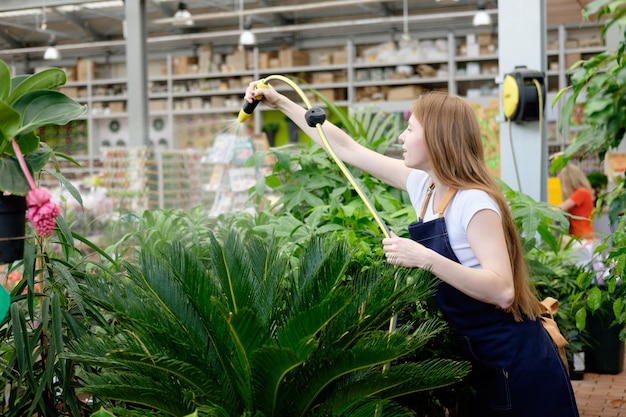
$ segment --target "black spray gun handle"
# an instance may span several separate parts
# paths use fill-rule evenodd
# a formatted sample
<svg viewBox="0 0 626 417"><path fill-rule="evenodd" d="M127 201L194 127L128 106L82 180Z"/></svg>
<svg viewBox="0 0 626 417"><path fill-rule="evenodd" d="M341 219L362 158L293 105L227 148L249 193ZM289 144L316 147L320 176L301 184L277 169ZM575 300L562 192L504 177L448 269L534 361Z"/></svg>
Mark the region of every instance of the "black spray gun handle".
<svg viewBox="0 0 626 417"><path fill-rule="evenodd" d="M262 96L258 96L251 102L245 101L241 109L238 114L238 121L241 123L245 122L252 114L260 102ZM257 84L257 88L268 88L268 84L263 79Z"/></svg>

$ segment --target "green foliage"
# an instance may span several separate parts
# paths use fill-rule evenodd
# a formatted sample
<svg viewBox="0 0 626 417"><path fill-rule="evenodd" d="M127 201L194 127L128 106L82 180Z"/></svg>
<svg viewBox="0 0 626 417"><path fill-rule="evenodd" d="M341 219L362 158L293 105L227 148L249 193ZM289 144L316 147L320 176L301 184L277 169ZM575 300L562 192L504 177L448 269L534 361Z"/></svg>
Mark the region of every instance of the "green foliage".
<svg viewBox="0 0 626 417"><path fill-rule="evenodd" d="M27 239L24 260L12 266L23 270L23 279L11 290L11 304L9 314L0 324L0 382L4 388L0 391L0 414L7 417L31 416L36 414L40 416L83 415L90 407L80 400L75 392L76 382L83 370L72 361L62 356L68 341L80 337L86 330L83 319L88 316L99 316L99 312L84 302L76 292L79 282L96 267L102 273L109 272L114 263L106 254L82 237L71 233L59 216L56 246L58 250L51 250L52 244L47 245L33 238ZM76 250L76 243L84 244L89 253Z"/></svg>
<svg viewBox="0 0 626 417"><path fill-rule="evenodd" d="M299 148L279 147L266 152L258 152L249 160L249 164L260 166L270 153L275 159L272 173L264 178L252 191L252 197L260 201L267 197L268 190L279 196L270 209L276 216L276 222L265 226L268 231L275 230L282 235L293 233L304 239L314 231L321 233L335 233L353 246L359 246L368 251L372 248L379 248L383 235L374 218L343 173L324 149L316 145ZM397 151L397 138L403 129L399 114L389 114L377 111L372 107L364 107L348 113L330 103L326 103L343 128L361 144L378 152L392 154ZM349 168L352 175L381 216L386 225L400 235L406 234L406 225L416 219L406 194L355 168Z"/></svg>
<svg viewBox="0 0 626 417"><path fill-rule="evenodd" d="M603 22L603 37L612 28L617 28L622 37L615 51L608 51L598 54L590 59L576 63L571 69L571 85L559 92L555 100L565 99L558 128L562 128L565 122L571 119L575 105L582 108L586 126L577 132L573 142L565 150L562 156L554 160L551 166L553 172L559 171L574 156L582 157L588 154L597 154L603 159L606 153L616 148L622 143L626 130L626 115L623 110L626 106L626 36L624 20L626 13L626 4L621 0L594 0L583 9L583 17L588 20L594 15ZM626 259L626 237L622 231L626 225L623 213L626 208L626 200L623 184L619 184L606 197L600 196L600 206L604 197L609 203L609 218L616 231L612 236L608 236L600 249L604 249L606 253L606 262L612 272L607 281L606 294L601 293L613 301L612 310L619 323L625 323L624 296L611 296L618 287L618 281L624 278ZM598 299L598 289L586 288L582 291L586 294L591 291L592 299Z"/></svg>
<svg viewBox="0 0 626 417"><path fill-rule="evenodd" d="M32 75L22 75L12 76L9 67L4 61L0 61L0 190L24 196L30 188L13 153L11 140L15 139L31 170L36 173L44 167L53 154L51 149L46 145L41 143L35 132L38 128L52 124L63 125L83 114L87 110L84 106L54 89L66 83L67 78L63 69L51 68Z"/></svg>
<svg viewBox="0 0 626 417"><path fill-rule="evenodd" d="M198 414L228 416L261 415L266 416L369 415L379 406L383 415L412 415L396 403L392 399L403 395L453 384L466 375L469 369L467 364L439 358L404 364L402 358L421 348L444 330L443 322L433 319L420 322L413 327L401 326L391 335L385 326L393 314L428 296L434 282L426 271L397 269L380 262L365 273L352 263L352 252L344 242L318 237L305 241L296 264L277 239L266 240L249 232L243 237L235 228L194 243L176 241L142 245L139 263L125 262L126 275L113 280L100 274L89 275L80 296L102 310L107 319L98 321L98 331L71 342L69 358L91 366L100 371L84 374L84 391L110 402L109 409L119 415L140 415L138 409L159 411L168 415L182 416L197 410ZM208 258L197 257L194 246L207 248ZM383 373L381 368L389 362L393 365Z"/></svg>

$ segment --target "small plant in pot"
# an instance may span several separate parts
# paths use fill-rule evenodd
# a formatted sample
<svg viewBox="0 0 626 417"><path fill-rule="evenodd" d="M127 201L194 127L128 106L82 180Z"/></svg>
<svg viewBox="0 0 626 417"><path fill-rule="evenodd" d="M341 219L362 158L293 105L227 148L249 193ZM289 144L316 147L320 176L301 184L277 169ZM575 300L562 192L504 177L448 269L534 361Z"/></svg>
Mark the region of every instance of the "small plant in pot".
<svg viewBox="0 0 626 417"><path fill-rule="evenodd" d="M26 208L29 208L29 218L40 235L49 235L54 225L55 212L53 207L47 204L50 195L46 190L38 188L33 179L33 175L43 170L50 159L59 156L72 160L65 155L56 153L37 136L36 129L51 124L64 125L86 112L86 107L55 89L66 83L67 77L64 71L58 68L50 68L35 74L12 75L9 66L0 59L0 217L0 262L5 263L20 259L19 245L23 247L25 228L24 219ZM54 174L63 184L69 184L59 173ZM17 252L9 246L18 243ZM16 215L16 220L10 220L7 216ZM10 226L5 231L1 225Z"/></svg>

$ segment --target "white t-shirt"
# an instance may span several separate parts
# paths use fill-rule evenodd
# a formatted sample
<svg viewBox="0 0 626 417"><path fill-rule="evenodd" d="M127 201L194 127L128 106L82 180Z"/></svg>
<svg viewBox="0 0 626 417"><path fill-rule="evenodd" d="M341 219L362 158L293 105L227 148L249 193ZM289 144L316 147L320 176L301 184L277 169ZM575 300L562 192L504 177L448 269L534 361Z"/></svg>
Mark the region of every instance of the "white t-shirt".
<svg viewBox="0 0 626 417"><path fill-rule="evenodd" d="M467 228L471 219L478 211L486 209L493 210L500 216L500 211L495 201L485 191L474 189L458 190L445 211L445 219L451 247L461 264L475 268L482 268L469 244L467 236ZM430 176L423 171L413 170L407 180L406 188L412 204L419 217L422 205L427 193L427 189L431 182ZM437 190L435 189L431 197L422 220L426 222L434 219L438 216L434 211L433 201Z"/></svg>

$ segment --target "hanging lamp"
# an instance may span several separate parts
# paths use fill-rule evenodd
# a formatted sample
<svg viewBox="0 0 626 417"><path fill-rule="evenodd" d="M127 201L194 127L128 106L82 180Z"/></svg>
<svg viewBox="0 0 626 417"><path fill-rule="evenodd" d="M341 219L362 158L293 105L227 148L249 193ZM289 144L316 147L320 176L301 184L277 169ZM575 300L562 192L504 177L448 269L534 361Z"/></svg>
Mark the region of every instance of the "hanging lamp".
<svg viewBox="0 0 626 417"><path fill-rule="evenodd" d="M56 46L56 40L54 35L51 35L51 36L48 42L48 46L44 53L43 59L45 60L49 60L53 61L55 60L59 60L61 57L60 53Z"/></svg>
<svg viewBox="0 0 626 417"><path fill-rule="evenodd" d="M180 26L192 26L194 23L193 17L185 1L181 0L178 5L177 11L175 13L173 17L174 19L174 24Z"/></svg>
<svg viewBox="0 0 626 417"><path fill-rule="evenodd" d="M241 32L239 40L239 46L251 46L256 45L256 38L255 34L251 30L252 24L250 20L244 21L244 0L240 0L240 30Z"/></svg>

